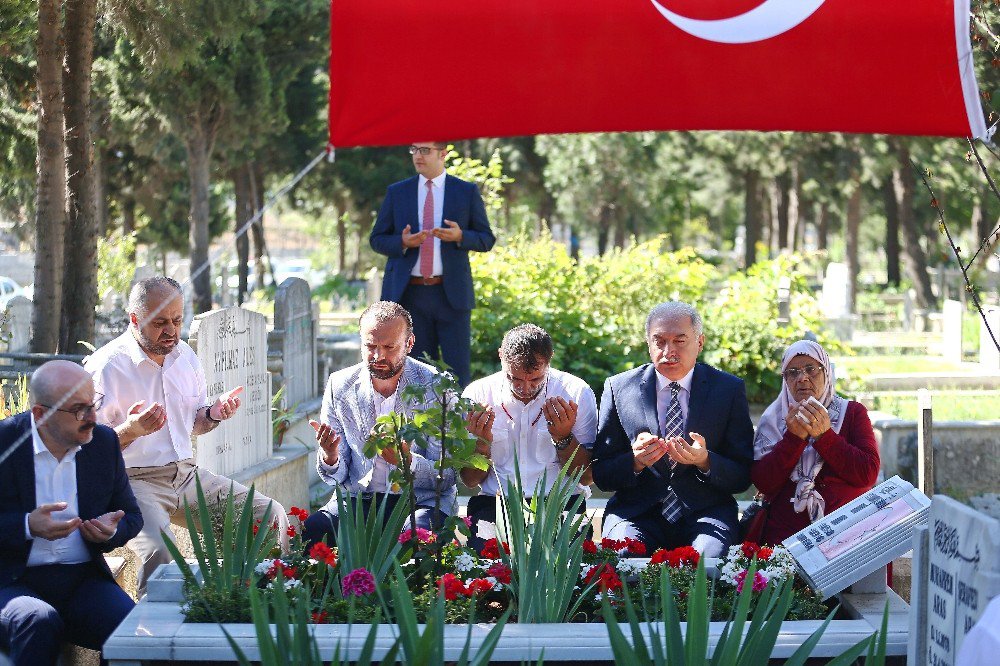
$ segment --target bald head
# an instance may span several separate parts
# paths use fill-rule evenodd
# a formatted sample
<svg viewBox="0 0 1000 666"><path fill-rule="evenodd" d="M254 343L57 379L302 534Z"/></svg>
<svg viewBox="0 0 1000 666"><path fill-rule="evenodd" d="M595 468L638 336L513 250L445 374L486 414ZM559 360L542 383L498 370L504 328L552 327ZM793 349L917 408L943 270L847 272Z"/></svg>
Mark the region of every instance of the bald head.
<svg viewBox="0 0 1000 666"><path fill-rule="evenodd" d="M87 389L89 393L93 394L93 381L91 376L81 365L65 360L54 360L45 363L37 369L32 374L29 386L30 399L33 404L41 404L52 405L67 401L83 389Z"/></svg>

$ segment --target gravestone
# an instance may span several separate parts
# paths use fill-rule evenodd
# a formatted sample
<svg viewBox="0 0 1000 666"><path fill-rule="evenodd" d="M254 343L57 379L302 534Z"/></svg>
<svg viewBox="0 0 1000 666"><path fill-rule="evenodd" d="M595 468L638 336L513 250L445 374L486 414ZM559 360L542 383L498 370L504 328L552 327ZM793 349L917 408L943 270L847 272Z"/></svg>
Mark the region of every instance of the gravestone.
<svg viewBox="0 0 1000 666"><path fill-rule="evenodd" d="M6 351L10 353L26 353L29 349L31 333L32 302L23 296L16 296L7 303L6 310L0 314L3 318L2 334L7 338Z"/></svg>
<svg viewBox="0 0 1000 666"><path fill-rule="evenodd" d="M1000 351L994 342L993 336L1000 340L1000 307L994 306L983 306L983 312L985 316L985 322L980 318L980 362L987 370L1000 370ZM993 338L987 328L987 323L992 331Z"/></svg>
<svg viewBox="0 0 1000 666"><path fill-rule="evenodd" d="M274 332L279 340L282 359L282 374L285 388L284 402L289 408L305 402L316 396L316 338L311 299L311 292L307 282L301 278L291 277L283 281L276 292L274 310Z"/></svg>
<svg viewBox="0 0 1000 666"><path fill-rule="evenodd" d="M914 526L926 523L931 500L908 482L895 476L846 505L816 521L782 542L795 560L801 574L813 589L826 599L874 573L909 550ZM881 577L881 592L885 589L885 574Z"/></svg>
<svg viewBox="0 0 1000 666"><path fill-rule="evenodd" d="M913 591L911 595L911 641L907 663L914 665L952 666L966 635L982 614L990 600L1000 592L1000 522L946 496L936 495L933 500L926 532L921 532L914 543Z"/></svg>
<svg viewBox="0 0 1000 666"><path fill-rule="evenodd" d="M225 421L212 431L199 436L196 443L196 458L198 464L218 474L231 475L269 458L272 450L270 374L267 369L266 319L264 315L237 307L232 307L196 316L193 322L190 343L201 361L205 374L209 401L238 386L244 386L240 408L236 416Z"/></svg>
<svg viewBox="0 0 1000 666"><path fill-rule="evenodd" d="M383 277L381 273L378 269L373 267L366 276L365 292L366 294L366 303L369 305L379 301L381 298L382 283Z"/></svg>
<svg viewBox="0 0 1000 666"><path fill-rule="evenodd" d="M943 323L943 356L949 361L959 364L962 360L962 351L963 319L964 307L960 301L952 300L945 300L942 307Z"/></svg>
<svg viewBox="0 0 1000 666"><path fill-rule="evenodd" d="M837 338L843 340L850 340L853 333L853 321L850 306L851 283L848 266L842 263L832 262L827 267L822 286L821 301L827 324Z"/></svg>
<svg viewBox="0 0 1000 666"><path fill-rule="evenodd" d="M791 279L787 276L780 276L777 292L778 317L776 323L780 326L786 326L791 323Z"/></svg>

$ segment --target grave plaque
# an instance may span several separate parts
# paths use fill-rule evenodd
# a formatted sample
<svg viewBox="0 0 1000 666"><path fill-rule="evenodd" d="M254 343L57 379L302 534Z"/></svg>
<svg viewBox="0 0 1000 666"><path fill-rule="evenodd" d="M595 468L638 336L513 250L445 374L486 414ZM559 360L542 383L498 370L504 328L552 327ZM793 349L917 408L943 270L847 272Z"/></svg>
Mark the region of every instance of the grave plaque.
<svg viewBox="0 0 1000 666"><path fill-rule="evenodd" d="M300 278L292 277L284 280L278 289L275 297L274 318L275 329L281 331L282 372L285 390L285 405L291 408L316 396L316 339L312 309L310 289L307 282Z"/></svg>
<svg viewBox="0 0 1000 666"><path fill-rule="evenodd" d="M824 311L829 318L835 318L849 317L851 313L850 308L850 276L848 266L842 263L832 262L827 266L822 286L821 299Z"/></svg>
<svg viewBox="0 0 1000 666"><path fill-rule="evenodd" d="M931 500L909 483L895 476L865 494L786 539L783 543L794 558L804 579L825 599L845 589L910 550L913 527L926 523Z"/></svg>
<svg viewBox="0 0 1000 666"><path fill-rule="evenodd" d="M0 332L7 340L6 351L10 353L19 353L28 352L30 343L31 331L32 302L23 296L16 296L7 303L6 310L0 313L3 323Z"/></svg>
<svg viewBox="0 0 1000 666"><path fill-rule="evenodd" d="M960 363L962 359L963 316L964 308L961 302L953 300L945 300L942 308L943 320L943 356L951 362Z"/></svg>
<svg viewBox="0 0 1000 666"><path fill-rule="evenodd" d="M233 307L198 315L192 325L191 344L200 359L206 376L208 400L213 401L223 393L242 385L241 406L236 416L224 422L212 431L196 438L197 464L219 474L231 475L266 459L271 455L272 447L270 374L267 368L266 320L264 315L237 307Z"/></svg>
<svg viewBox="0 0 1000 666"><path fill-rule="evenodd" d="M933 500L929 516L926 567L920 580L914 579L914 589L918 584L927 591L918 597L924 602L913 606L912 612L917 614L916 626L924 631L918 640L927 650L917 663L939 666L952 666L966 635L982 614L991 599L1000 592L1000 522L946 496L936 495Z"/></svg>

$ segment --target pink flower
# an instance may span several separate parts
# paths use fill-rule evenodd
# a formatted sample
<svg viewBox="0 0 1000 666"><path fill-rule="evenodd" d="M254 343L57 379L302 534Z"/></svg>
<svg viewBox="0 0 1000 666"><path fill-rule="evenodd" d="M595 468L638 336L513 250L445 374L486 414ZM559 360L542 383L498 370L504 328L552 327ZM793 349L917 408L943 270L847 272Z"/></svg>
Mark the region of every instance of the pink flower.
<svg viewBox="0 0 1000 666"><path fill-rule="evenodd" d="M462 519L465 524L467 528L471 529L472 521L471 522L471 517L465 515Z"/></svg>
<svg viewBox="0 0 1000 666"><path fill-rule="evenodd" d="M343 578L342 583L343 594L346 596L352 595L360 597L373 593L375 590L375 583L373 575L366 568L360 568L352 571Z"/></svg>
<svg viewBox="0 0 1000 666"><path fill-rule="evenodd" d="M752 592L760 592L767 586L768 582L767 577L758 571L755 575L752 586ZM744 570L735 576L735 580L738 594L742 592L745 580L748 573L748 570Z"/></svg>
<svg viewBox="0 0 1000 666"><path fill-rule="evenodd" d="M416 533L417 541L420 543L432 543L436 537L434 533L429 530L421 528L417 528ZM398 539L399 543L404 544L410 541L413 537L413 533L411 529L405 529L400 535Z"/></svg>

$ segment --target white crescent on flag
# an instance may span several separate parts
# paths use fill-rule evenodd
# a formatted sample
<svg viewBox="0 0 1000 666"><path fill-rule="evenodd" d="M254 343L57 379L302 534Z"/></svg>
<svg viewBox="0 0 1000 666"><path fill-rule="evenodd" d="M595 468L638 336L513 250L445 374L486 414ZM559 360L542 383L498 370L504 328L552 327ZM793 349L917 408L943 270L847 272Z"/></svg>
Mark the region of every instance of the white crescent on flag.
<svg viewBox="0 0 1000 666"><path fill-rule="evenodd" d="M722 19L706 20L688 18L671 11L655 0L650 0L658 12L679 29L693 36L710 41L731 44L741 44L762 41L779 35L795 27L807 19L823 4L826 0L767 0L753 9L742 14Z"/></svg>

